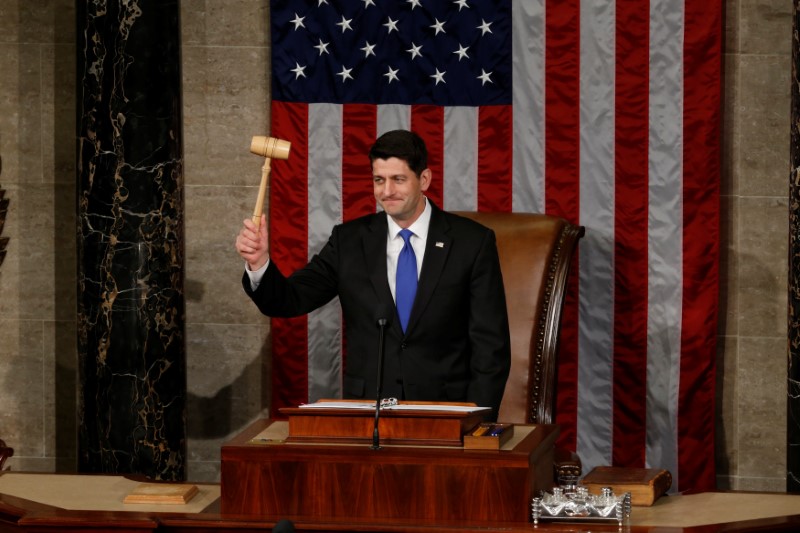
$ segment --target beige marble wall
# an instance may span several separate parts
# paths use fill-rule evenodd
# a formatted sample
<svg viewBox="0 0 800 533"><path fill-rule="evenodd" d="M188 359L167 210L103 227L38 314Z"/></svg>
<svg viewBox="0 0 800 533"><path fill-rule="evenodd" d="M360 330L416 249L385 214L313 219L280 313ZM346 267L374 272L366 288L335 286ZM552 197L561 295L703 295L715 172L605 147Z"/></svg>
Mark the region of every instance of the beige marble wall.
<svg viewBox="0 0 800 533"><path fill-rule="evenodd" d="M188 475L194 479L218 479L220 444L255 419L267 413L269 398L268 320L256 310L240 288L243 265L234 248L235 237L244 219L253 214L264 159L249 153L251 136L268 134L269 117L268 84L269 61L268 32L268 0L181 0L183 72L184 149L186 174L186 278L188 393Z"/></svg>
<svg viewBox="0 0 800 533"><path fill-rule="evenodd" d="M0 268L0 437L15 449L14 469L50 470L75 464L75 382L76 354L75 313L76 305L75 198L75 68L74 8L71 0L30 1L0 1L0 183L11 203L2 236L10 238L5 261Z"/></svg>
<svg viewBox="0 0 800 533"><path fill-rule="evenodd" d="M718 362L720 393L717 450L718 487L723 488L784 491L786 486L786 379L788 192L792 3L780 0L727 0L726 15L722 204L723 252Z"/></svg>
<svg viewBox="0 0 800 533"><path fill-rule="evenodd" d="M0 9L0 184L13 203L3 235L11 238L7 257L0 270L0 436L17 450L9 464L14 470L72 471L75 463L75 147L75 45L73 0L2 0ZM190 480L218 479L220 444L269 408L268 323L253 307L240 290L241 265L232 246L236 231L254 207L262 160L248 152L251 136L268 133L268 0L181 0L184 94L183 108L185 165L187 341ZM784 0L727 0L722 200L723 249L719 342L718 480L720 488L785 490L786 307L786 269L791 3Z"/></svg>

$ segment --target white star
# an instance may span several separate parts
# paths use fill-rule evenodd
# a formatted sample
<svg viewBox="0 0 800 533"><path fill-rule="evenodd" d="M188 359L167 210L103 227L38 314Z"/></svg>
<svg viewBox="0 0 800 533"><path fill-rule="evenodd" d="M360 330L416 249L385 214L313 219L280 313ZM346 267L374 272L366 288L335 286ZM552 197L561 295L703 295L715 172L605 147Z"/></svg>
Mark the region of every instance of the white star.
<svg viewBox="0 0 800 533"><path fill-rule="evenodd" d="M342 18L341 22L337 23L336 24L336 25L341 27L342 29L342 33L344 33L348 29L352 31L352 27L350 25L350 21L351 23L352 19L346 19L343 15Z"/></svg>
<svg viewBox="0 0 800 533"><path fill-rule="evenodd" d="M375 6L375 4L373 0L362 0L364 3L364 7L365 9L371 5Z"/></svg>
<svg viewBox="0 0 800 533"><path fill-rule="evenodd" d="M435 23L436 24L429 26L435 30L435 35L439 35L437 34L441 32L446 33L443 27L445 22L441 22L437 20L439 19L435 19Z"/></svg>
<svg viewBox="0 0 800 533"><path fill-rule="evenodd" d="M485 72L482 68L482 74L476 78L482 80L482 87L486 83L493 83L490 77L492 73L493 72Z"/></svg>
<svg viewBox="0 0 800 533"><path fill-rule="evenodd" d="M453 52L453 53L458 55L459 57L459 61L464 58L470 59L469 58L467 51L469 47L465 47L461 45L459 45L459 49L458 50Z"/></svg>
<svg viewBox="0 0 800 533"><path fill-rule="evenodd" d="M374 49L376 45L371 44L368 42L366 42L364 47L363 47L359 50L362 50L365 54L365 58L371 55L375 56Z"/></svg>
<svg viewBox="0 0 800 533"><path fill-rule="evenodd" d="M328 4L327 0L318 0L318 7L322 5L323 4Z"/></svg>
<svg viewBox="0 0 800 533"><path fill-rule="evenodd" d="M407 0L407 2L411 4L411 10L413 11L414 8L420 6L420 0Z"/></svg>
<svg viewBox="0 0 800 533"><path fill-rule="evenodd" d="M467 0L454 0L454 3L458 5L459 7L459 12L460 12L462 8L469 8L469 6L467 4Z"/></svg>
<svg viewBox="0 0 800 533"><path fill-rule="evenodd" d="M410 53L412 57L412 60L419 56L421 56L421 45L417 45L416 46L414 42L411 43L411 48L407 50L406 51Z"/></svg>
<svg viewBox="0 0 800 533"><path fill-rule="evenodd" d="M350 74L351 70L352 72L352 68L350 69L346 69L343 65L341 73L340 71L337 75L342 77L342 82L343 82L347 79L353 79L353 78Z"/></svg>
<svg viewBox="0 0 800 533"><path fill-rule="evenodd" d="M397 25L398 21L392 20L392 18L388 16L387 22L383 25L388 28L388 33L390 33L394 30L395 31L399 31Z"/></svg>
<svg viewBox="0 0 800 533"><path fill-rule="evenodd" d="M437 85L441 82L442 83L446 83L444 79L444 74L446 74L446 71L442 72L440 72L437 67L435 74L430 76L431 77L435 79L435 85Z"/></svg>
<svg viewBox="0 0 800 533"><path fill-rule="evenodd" d="M400 69L393 69L389 66L387 72L383 75L389 78L388 82L389 84L393 81L395 80L399 81L397 74L399 70Z"/></svg>
<svg viewBox="0 0 800 533"><path fill-rule="evenodd" d="M483 35L488 32L489 33L493 33L490 29L491 22L487 22L483 19L482 18L482 23L481 25L477 27L477 29L481 29Z"/></svg>
<svg viewBox="0 0 800 533"><path fill-rule="evenodd" d="M302 77L306 77L304 71L306 67L307 66L300 66L297 62L295 68L290 71L294 73L295 73L296 77L295 79L297 79L302 76Z"/></svg>
<svg viewBox="0 0 800 533"><path fill-rule="evenodd" d="M296 30L300 27L305 27L303 22L305 18L306 17L301 17L296 13L295 12L295 17L291 22L295 25L294 29Z"/></svg>
<svg viewBox="0 0 800 533"><path fill-rule="evenodd" d="M327 49L327 48L329 44L330 43L324 42L320 39L318 45L317 45L313 47L319 50L319 54L320 56L324 53L330 53Z"/></svg>

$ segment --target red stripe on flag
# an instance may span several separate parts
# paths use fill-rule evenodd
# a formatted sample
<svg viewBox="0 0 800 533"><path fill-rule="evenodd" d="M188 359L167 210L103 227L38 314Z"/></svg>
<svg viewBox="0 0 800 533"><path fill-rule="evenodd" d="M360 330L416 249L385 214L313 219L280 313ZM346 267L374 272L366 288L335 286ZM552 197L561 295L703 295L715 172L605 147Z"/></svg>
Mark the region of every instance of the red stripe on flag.
<svg viewBox="0 0 800 533"><path fill-rule="evenodd" d="M683 223L683 305L678 422L678 491L693 490L706 491L715 489L714 432L715 372L719 269L719 210L720 132L722 9L720 2L685 2L684 98Z"/></svg>
<svg viewBox="0 0 800 533"><path fill-rule="evenodd" d="M564 305L561 320L561 334L558 347L558 359L557 390L567 390L573 393L563 395L559 394L557 400L556 423L563 427L558 442L560 446L575 450L577 443L577 398L578 364L579 285L578 278L580 249L576 249L572 258Z"/></svg>
<svg viewBox="0 0 800 533"><path fill-rule="evenodd" d="M440 106L428 105L413 105L411 115L411 130L420 135L426 144L429 156L428 165L433 174L433 180L426 194L436 205L442 208L444 204L443 196L444 156L444 108Z"/></svg>
<svg viewBox="0 0 800 533"><path fill-rule="evenodd" d="M639 467L645 466L646 434L646 401L648 278L648 206L649 190L648 167L649 133L648 128L649 102L649 2L617 2L616 7L617 30L616 34L615 161L615 239L614 256L615 278L614 308L613 465Z"/></svg>
<svg viewBox="0 0 800 533"><path fill-rule="evenodd" d="M545 211L549 214L561 216L573 221L578 220L579 192L580 120L579 116L580 86L580 0L548 0L546 5L545 96Z"/></svg>
<svg viewBox="0 0 800 533"><path fill-rule="evenodd" d="M546 4L545 33L546 37L545 58L545 212L575 222L579 221L579 178L580 123L578 103L580 99L580 0L548 0ZM577 401L577 327L576 276L573 275L568 290L559 345L559 354L556 408L556 422L561 425L560 445L572 449L576 447Z"/></svg>
<svg viewBox="0 0 800 533"><path fill-rule="evenodd" d="M308 202L307 189L308 159L308 105L277 102L273 102L271 107L272 121L272 136L292 142L289 159L272 164L269 207L270 256L286 275L306 264L308 243ZM307 382L308 362L306 357L297 357L297 354L306 354L308 349L307 320L305 316L289 319L272 318L271 323L271 333L273 345L271 417L279 418L280 407L293 407L308 401L308 386Z"/></svg>
<svg viewBox="0 0 800 533"><path fill-rule="evenodd" d="M484 106L479 108L478 127L478 183L477 187L478 211L491 211L512 212L512 195L513 175L512 170L513 152L513 115L511 106Z"/></svg>
<svg viewBox="0 0 800 533"><path fill-rule="evenodd" d="M343 220L347 221L376 211L376 204L371 183L371 170L368 157L369 150L376 138L377 124L377 106L368 104L348 104L343 106L342 187Z"/></svg>

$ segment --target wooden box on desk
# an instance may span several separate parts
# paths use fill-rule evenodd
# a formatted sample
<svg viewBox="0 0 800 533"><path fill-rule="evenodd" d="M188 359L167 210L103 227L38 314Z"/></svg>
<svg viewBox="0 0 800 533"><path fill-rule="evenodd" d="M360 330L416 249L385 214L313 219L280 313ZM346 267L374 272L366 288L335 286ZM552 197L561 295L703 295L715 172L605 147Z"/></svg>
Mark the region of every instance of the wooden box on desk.
<svg viewBox="0 0 800 533"><path fill-rule="evenodd" d="M288 422L262 420L256 422L236 438L223 445L221 452L221 509L223 513L292 517L296 519L321 519L327 517L343 517L357 519L405 519L431 521L467 520L477 524L504 521L526 523L530 522L530 501L534 495L553 486L553 451L559 428L553 425L517 426L515 438L502 450L466 450L461 447L444 446L386 445L375 451L367 444L288 442Z"/></svg>
<svg viewBox="0 0 800 533"><path fill-rule="evenodd" d="M514 424L481 423L463 437L465 449L490 449L499 450L513 437L514 431Z"/></svg>
<svg viewBox="0 0 800 533"><path fill-rule="evenodd" d="M581 484L587 487L590 493L600 494L603 487L610 487L616 496L627 492L631 492L631 504L635 506L651 506L657 499L668 491L672 483L672 477L669 471L660 469L598 466L593 469L581 480Z"/></svg>

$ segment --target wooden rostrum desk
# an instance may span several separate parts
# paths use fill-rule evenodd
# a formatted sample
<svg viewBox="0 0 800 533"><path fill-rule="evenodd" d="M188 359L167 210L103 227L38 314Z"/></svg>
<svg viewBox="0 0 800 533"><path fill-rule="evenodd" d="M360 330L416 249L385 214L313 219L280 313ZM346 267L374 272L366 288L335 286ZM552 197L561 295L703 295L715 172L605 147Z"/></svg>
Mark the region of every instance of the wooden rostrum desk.
<svg viewBox="0 0 800 533"><path fill-rule="evenodd" d="M471 522L467 520L425 520L406 518L372 518L334 517L306 518L280 513L271 516L262 514L221 514L220 509L220 484L198 484L199 492L187 505L145 505L124 503L125 496L142 480L119 475L59 474L0 471L0 533L44 533L67 531L101 533L210 533L218 531L235 531L239 533L267 533L282 519L293 520L297 532L330 532L334 531L440 533L466 532L495 533L714 533L774 532L797 533L800 529L800 494L712 492L663 496L652 507L634 507L630 526L605 523L546 522L537 526L523 521Z"/></svg>
<svg viewBox="0 0 800 533"><path fill-rule="evenodd" d="M291 516L227 515L219 513L219 485L201 485L201 495L194 497L187 506L156 506L122 505L123 498L136 482L112 475L84 475L0 472L0 533L45 533L67 531L101 533L208 533L227 531L242 533L268 533L280 519L292 519L298 532L330 532L334 531L440 533L467 532L496 533L741 533L754 531L795 533L800 531L800 495L759 493L705 493L664 496L651 507L634 509L630 527L592 523L549 522L545 523L498 522L489 526L470 523L466 521L438 522L402 519L377 519L361 520L342 518L303 520ZM215 498L213 505L204 505L209 498Z"/></svg>
<svg viewBox="0 0 800 533"><path fill-rule="evenodd" d="M554 444L559 431L555 425L518 426L512 439L500 450L472 450L452 445L413 444L392 432L392 415L386 416L381 411L381 449L371 449L372 420L357 431L365 437L356 439L328 434L331 427L319 429L320 420L313 421L323 438L290 437L289 425L297 420L281 421L259 420L221 448L221 512L225 514L287 516L302 520L346 518L358 521L387 520L417 521L428 524L466 522L476 525L503 522L525 524L530 522L530 504L533 494L552 488ZM430 423L438 427L454 421L440 418L434 421L417 420L419 424ZM339 426L353 426L354 421L333 421ZM456 422L469 426L475 420Z"/></svg>

